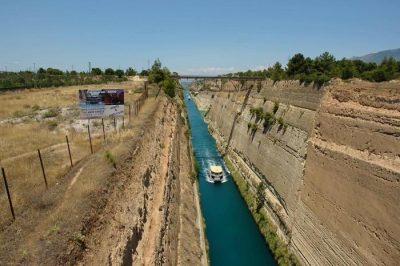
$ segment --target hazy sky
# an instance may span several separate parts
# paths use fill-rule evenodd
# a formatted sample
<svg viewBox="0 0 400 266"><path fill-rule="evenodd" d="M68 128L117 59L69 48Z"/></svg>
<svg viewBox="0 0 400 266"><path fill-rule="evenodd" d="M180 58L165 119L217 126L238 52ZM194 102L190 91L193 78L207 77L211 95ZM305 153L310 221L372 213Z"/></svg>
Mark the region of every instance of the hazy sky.
<svg viewBox="0 0 400 266"><path fill-rule="evenodd" d="M298 52L314 57L325 51L331 52L338 58L347 57L400 47L400 0L338 0L334 1L312 0L251 1L225 0L178 1L172 0L134 1L34 0L0 0L0 69L17 70L33 69L33 63L37 63L35 68L52 66L63 69L87 70L89 60L94 66L101 67L126 68L130 66L140 70L159 57L164 65L168 66L171 70L189 74L213 74L265 67L278 61L286 64L288 57Z"/></svg>

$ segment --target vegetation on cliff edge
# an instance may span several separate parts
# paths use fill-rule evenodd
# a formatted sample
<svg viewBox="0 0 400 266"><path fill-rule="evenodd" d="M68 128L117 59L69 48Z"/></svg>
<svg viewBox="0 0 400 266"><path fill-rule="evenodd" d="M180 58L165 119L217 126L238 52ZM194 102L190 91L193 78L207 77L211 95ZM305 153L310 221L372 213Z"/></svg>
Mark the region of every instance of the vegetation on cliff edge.
<svg viewBox="0 0 400 266"><path fill-rule="evenodd" d="M251 212L253 217L273 254L275 259L279 265L301 265L299 261L295 255L290 252L288 245L283 242L278 235L276 226L273 223L268 217L267 213L262 207L265 201L263 193L265 187L261 184L257 189L256 196L250 189L247 183L241 175L235 168L228 158L226 156L224 159L229 170L241 194L249 208Z"/></svg>
<svg viewBox="0 0 400 266"><path fill-rule="evenodd" d="M360 60L353 60L344 58L338 61L331 53L326 52L313 59L300 53L295 54L288 62L284 69L281 63L277 62L273 66L263 70L257 71L250 70L243 72L238 72L230 75L257 77L262 77L269 78L275 81L294 79L299 80L303 83L308 84L312 82L318 85L322 85L332 78L340 78L344 80L352 78L359 78L370 81L381 82L400 78L400 62L392 58L385 58L380 64L372 63L367 63Z"/></svg>

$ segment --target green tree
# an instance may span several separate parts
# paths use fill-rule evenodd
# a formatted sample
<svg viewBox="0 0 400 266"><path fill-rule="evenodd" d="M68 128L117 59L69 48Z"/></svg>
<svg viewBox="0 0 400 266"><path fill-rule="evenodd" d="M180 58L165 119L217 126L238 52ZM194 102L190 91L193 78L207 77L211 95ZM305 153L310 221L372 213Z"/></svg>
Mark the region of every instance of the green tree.
<svg viewBox="0 0 400 266"><path fill-rule="evenodd" d="M115 72L112 68L108 68L105 70L105 74L108 75L114 75L115 73Z"/></svg>
<svg viewBox="0 0 400 266"><path fill-rule="evenodd" d="M270 70L271 75L270 76L272 80L277 81L284 79L285 73L283 69L282 70L282 65L278 62L276 62L271 70L271 67Z"/></svg>
<svg viewBox="0 0 400 266"><path fill-rule="evenodd" d="M128 76L133 76L137 75L137 71L130 67L125 71L125 74Z"/></svg>
<svg viewBox="0 0 400 266"><path fill-rule="evenodd" d="M175 89L176 91L176 84L174 80L169 78L161 82L161 86L166 94L172 98L174 98L176 94Z"/></svg>
<svg viewBox="0 0 400 266"><path fill-rule="evenodd" d="M143 70L140 72L140 76L148 76L149 74L149 70Z"/></svg>
<svg viewBox="0 0 400 266"><path fill-rule="evenodd" d="M322 73L329 74L332 70L336 61L335 57L329 53L327 52L325 52L319 56L315 58L314 63L314 69L318 72Z"/></svg>
<svg viewBox="0 0 400 266"><path fill-rule="evenodd" d="M63 75L63 71L59 70L60 69L51 68L47 68L46 73L52 75Z"/></svg>
<svg viewBox="0 0 400 266"><path fill-rule="evenodd" d="M96 75L102 75L102 70L99 68L92 68L91 73L91 74Z"/></svg>
<svg viewBox="0 0 400 266"><path fill-rule="evenodd" d="M116 69L118 70L115 70L115 75L116 75L120 78L124 75L124 71L120 69Z"/></svg>
<svg viewBox="0 0 400 266"><path fill-rule="evenodd" d="M293 57L289 59L286 72L288 76L293 77L297 74L309 74L311 70L312 64L312 60L309 58L306 59L303 54L299 53L293 56Z"/></svg>
<svg viewBox="0 0 400 266"><path fill-rule="evenodd" d="M167 68L162 68L162 65L160 60L158 59L156 59L153 64L150 70L148 77L149 81L157 84L165 79L169 74L169 72Z"/></svg>

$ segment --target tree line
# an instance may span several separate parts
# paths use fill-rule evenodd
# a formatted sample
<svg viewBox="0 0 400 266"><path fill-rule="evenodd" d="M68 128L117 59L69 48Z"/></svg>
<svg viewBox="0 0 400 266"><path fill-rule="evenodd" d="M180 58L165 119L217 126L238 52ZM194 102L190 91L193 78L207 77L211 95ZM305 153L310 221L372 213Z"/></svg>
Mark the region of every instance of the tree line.
<svg viewBox="0 0 400 266"><path fill-rule="evenodd" d="M0 72L0 89L12 89L42 87L53 87L77 85L99 84L109 82L119 82L126 81L128 76L134 76L138 74L136 70L130 67L126 70L107 68L104 71L96 67L92 68L90 73L86 72L68 71L63 71L59 69L49 67L48 69L39 68L37 72L30 71L8 72ZM146 70L143 74L147 74Z"/></svg>
<svg viewBox="0 0 400 266"><path fill-rule="evenodd" d="M344 58L338 61L331 53L326 52L313 59L302 54L298 53L291 57L284 68L281 63L277 62L271 67L258 71L249 70L244 72L239 72L227 75L258 77L270 78L275 81L292 79L299 80L303 83L308 84L313 82L320 86L326 82L333 78L339 78L346 80L353 78L359 78L365 80L378 82L387 81L400 78L400 62L392 58L385 58L380 64L372 63L367 63L360 60L353 60Z"/></svg>

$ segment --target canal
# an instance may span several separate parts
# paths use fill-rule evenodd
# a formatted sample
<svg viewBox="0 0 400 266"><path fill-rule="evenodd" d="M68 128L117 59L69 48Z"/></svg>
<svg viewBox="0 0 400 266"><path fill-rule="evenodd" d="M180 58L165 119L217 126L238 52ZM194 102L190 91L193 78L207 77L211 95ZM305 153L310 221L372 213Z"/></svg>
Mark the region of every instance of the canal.
<svg viewBox="0 0 400 266"><path fill-rule="evenodd" d="M233 180L229 174L222 158L217 150L214 138L209 134L207 125L204 121L203 116L194 103L188 99L189 94L187 90L187 84L181 84L185 87L184 94L192 136L192 144L196 158L200 166L198 179L202 211L206 227L205 231L209 246L209 257L211 266L234 265L277 265L274 261L273 257L255 223L249 210ZM223 166L224 171L227 176L228 181L221 184L214 184L206 181L206 170L210 164L215 164Z"/></svg>

